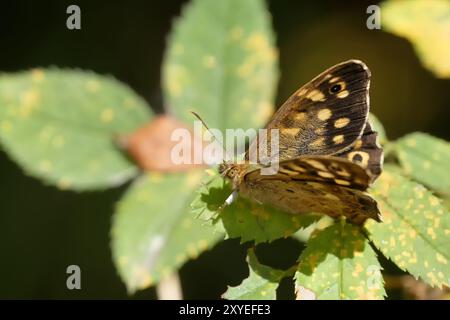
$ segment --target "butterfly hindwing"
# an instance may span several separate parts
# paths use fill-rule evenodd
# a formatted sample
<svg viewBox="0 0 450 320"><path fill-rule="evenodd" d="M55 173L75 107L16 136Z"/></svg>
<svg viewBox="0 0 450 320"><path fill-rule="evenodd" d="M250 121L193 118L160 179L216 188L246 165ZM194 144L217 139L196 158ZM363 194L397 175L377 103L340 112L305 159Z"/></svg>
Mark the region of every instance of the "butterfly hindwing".
<svg viewBox="0 0 450 320"><path fill-rule="evenodd" d="M356 60L350 60L330 68L299 89L280 107L266 127L268 129L279 129L279 151L278 155L279 161L296 157L300 155L332 155L346 150L361 136L367 120L369 109L369 102L368 93L370 81L370 72L363 62ZM260 148L264 148L270 158L274 160L275 152L272 156L270 149L270 135L267 143L257 147L257 140L253 141L246 156L249 160L249 153L255 153Z"/></svg>
<svg viewBox="0 0 450 320"><path fill-rule="evenodd" d="M344 216L351 222L360 225L370 218L381 221L380 213L375 200L371 198L368 194L360 190L331 183L326 183L317 179L303 180L292 179L281 173L274 176L261 176L259 170L251 173L253 179L247 179L240 185L240 194L260 203L267 204L291 214L297 214L316 213L325 214L335 218L340 216Z"/></svg>
<svg viewBox="0 0 450 320"><path fill-rule="evenodd" d="M364 193L371 181L371 176L364 168L344 158L329 156L302 156L297 158L280 162L278 172L272 175L263 175L260 168L245 174L240 190L241 194L249 196L255 200L275 207L293 214L300 214L314 212L329 215L333 217L346 216L349 221L361 225L368 217L380 222L380 214L376 202L368 194Z"/></svg>
<svg viewBox="0 0 450 320"><path fill-rule="evenodd" d="M355 142L351 149L345 151L345 152L338 154L338 156L349 160L363 167L369 172L370 176L370 181L371 183L381 174L383 161L383 149L379 145L377 141L377 133L373 131L371 125L367 123L362 136Z"/></svg>

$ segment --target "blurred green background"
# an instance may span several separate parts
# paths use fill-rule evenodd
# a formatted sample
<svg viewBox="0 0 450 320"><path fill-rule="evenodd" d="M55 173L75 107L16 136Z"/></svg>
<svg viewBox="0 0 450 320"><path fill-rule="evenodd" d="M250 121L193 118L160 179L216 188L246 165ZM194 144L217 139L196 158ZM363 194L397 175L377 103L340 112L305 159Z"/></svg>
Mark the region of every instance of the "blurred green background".
<svg viewBox="0 0 450 320"><path fill-rule="evenodd" d="M109 245L110 220L115 204L127 186L103 192L79 193L59 191L25 175L1 150L0 155L0 253L0 298L128 298L125 288L113 267ZM450 80L437 79L422 66L408 41L385 32L366 28L366 8L374 1L301 1L273 0L268 2L280 52L281 75L277 99L278 106L301 85L325 69L339 62L352 58L364 60L372 72L371 95L371 109L385 125L389 138L393 139L412 131L424 131L445 139L450 140ZM129 85L152 105L157 112L162 112L163 102L161 98L160 69L167 37L173 20L179 13L184 1L130 1L119 3L104 1L19 1L4 2L0 11L0 71L17 71L39 66L55 66L89 69L102 74L111 74ZM218 298L228 285L236 285L246 276L245 249L235 240L222 243L213 250L186 264L180 272L185 298ZM301 243L291 240L260 246L261 261L280 267L287 267L296 260ZM72 264L80 265L82 272L82 290L69 291L66 287L66 267ZM72 32L66 28L66 7L74 3L81 7L82 30ZM137 293L133 298L155 298L154 288ZM287 290L283 290L282 297L288 298ZM288 289L293 284L286 283L283 287Z"/></svg>

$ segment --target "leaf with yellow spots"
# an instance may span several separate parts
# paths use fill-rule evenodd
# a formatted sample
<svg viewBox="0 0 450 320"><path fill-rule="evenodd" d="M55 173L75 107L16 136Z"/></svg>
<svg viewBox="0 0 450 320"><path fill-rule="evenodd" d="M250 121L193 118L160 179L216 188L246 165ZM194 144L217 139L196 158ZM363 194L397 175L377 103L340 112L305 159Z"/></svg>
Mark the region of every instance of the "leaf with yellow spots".
<svg viewBox="0 0 450 320"><path fill-rule="evenodd" d="M229 238L241 238L241 242L254 241L256 243L265 242L269 242L283 237L287 237L299 230L307 227L318 220L323 216L313 214L297 215L291 215L266 205L262 205L240 197L224 208L220 209L224 204L226 199L231 193L231 188L220 176L216 177L204 188L200 190L195 200L192 204L193 212L197 214L197 217L205 221L210 220L218 223L220 217L221 229L223 226Z"/></svg>
<svg viewBox="0 0 450 320"><path fill-rule="evenodd" d="M291 235L291 237L303 243L306 243L312 234L317 230L321 230L326 228L334 223L335 221L334 219L326 215L322 217L316 222L303 229L298 230L298 231Z"/></svg>
<svg viewBox="0 0 450 320"><path fill-rule="evenodd" d="M26 173L38 178L49 184L55 185L62 189L86 190L101 189L121 184L135 175L138 171L137 167L117 148L114 142L115 135L132 132L151 118L151 111L146 102L125 85L111 78L79 70L38 69L32 71L13 74L1 74L0 79L0 142L10 157L23 167Z"/></svg>
<svg viewBox="0 0 450 320"><path fill-rule="evenodd" d="M194 196L192 189L201 181L202 171L197 170L187 173L170 174L164 175L150 173L138 179L127 192L118 205L114 217L111 235L113 258L120 275L131 293L137 290L146 288L156 283L161 279L173 273L187 261L195 258L204 251L212 247L219 239L224 238L222 234L213 232L212 228L203 225L201 221L194 219L189 209L189 205Z"/></svg>
<svg viewBox="0 0 450 320"><path fill-rule="evenodd" d="M377 259L376 254L365 237L357 226L339 221L321 231L315 232L308 242L307 247L301 254L296 277L296 287L297 299L301 300L312 299L383 299L386 294L383 285L383 281L381 273L381 267Z"/></svg>
<svg viewBox="0 0 450 320"><path fill-rule="evenodd" d="M231 0L225 1L193 0L183 9L181 18L177 21L169 40L169 46L164 59L163 70L163 86L166 103L172 113L190 125L194 119L189 111L195 111L204 119L209 126L223 130L227 128L257 128L263 126L273 113L273 103L278 76L277 63L277 51L274 45L274 37L270 23L270 17L263 0Z"/></svg>
<svg viewBox="0 0 450 320"><path fill-rule="evenodd" d="M221 176L214 172L207 183L199 190L196 197L191 205L193 211L200 220L212 222L218 230L225 230L229 238L241 238L241 242L252 241L256 243L265 242L269 242L283 237L287 237L299 230L307 227L318 220L323 216L313 214L297 215L290 215L266 205L261 205L243 198L238 198L230 205L221 210L221 208L232 191L228 183L225 182Z"/></svg>
<svg viewBox="0 0 450 320"><path fill-rule="evenodd" d="M405 174L431 188L441 194L446 195L450 195L450 176L449 172L450 156L450 143L425 133L416 132L407 135L398 140L395 144L395 150Z"/></svg>
<svg viewBox="0 0 450 320"><path fill-rule="evenodd" d="M274 269L259 262L252 248L248 252L247 261L249 265L249 276L239 285L235 287L229 287L222 297L231 300L276 300L276 290L281 280L285 277L292 276L294 270L286 270L286 271Z"/></svg>
<svg viewBox="0 0 450 320"><path fill-rule="evenodd" d="M299 230L307 227L321 218L321 215L312 214L295 215L287 214L283 211L275 209L268 205L259 204L247 199L240 197L221 212L220 217L227 234L231 238L241 238L241 242L251 241L255 241L255 243L268 242L281 238L286 238Z"/></svg>
<svg viewBox="0 0 450 320"><path fill-rule="evenodd" d="M370 233L370 238L380 251L402 269L406 270L414 276L421 278L432 286L441 286L448 283L450 276L450 213L442 204L440 200L424 187L402 176L392 167L386 167L383 173L375 184L371 193L378 202L383 218L383 223L378 224L368 221L365 226Z"/></svg>
<svg viewBox="0 0 450 320"><path fill-rule="evenodd" d="M383 30L385 30L407 39L413 44L417 54L426 68L433 72L437 76L443 78L450 78L450 1L446 0L420 0L394 1L390 0L383 3L381 8L382 14L382 22Z"/></svg>

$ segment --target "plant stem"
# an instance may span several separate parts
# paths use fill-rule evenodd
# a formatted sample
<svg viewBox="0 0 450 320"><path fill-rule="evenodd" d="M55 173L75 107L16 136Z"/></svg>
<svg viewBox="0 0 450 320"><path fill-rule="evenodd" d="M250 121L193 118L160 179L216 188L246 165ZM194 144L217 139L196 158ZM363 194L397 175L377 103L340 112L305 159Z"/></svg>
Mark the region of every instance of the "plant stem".
<svg viewBox="0 0 450 320"><path fill-rule="evenodd" d="M179 273L175 272L168 276L162 279L158 284L156 288L157 294L159 300L181 300L183 299L182 295L182 291L180 279L178 274Z"/></svg>

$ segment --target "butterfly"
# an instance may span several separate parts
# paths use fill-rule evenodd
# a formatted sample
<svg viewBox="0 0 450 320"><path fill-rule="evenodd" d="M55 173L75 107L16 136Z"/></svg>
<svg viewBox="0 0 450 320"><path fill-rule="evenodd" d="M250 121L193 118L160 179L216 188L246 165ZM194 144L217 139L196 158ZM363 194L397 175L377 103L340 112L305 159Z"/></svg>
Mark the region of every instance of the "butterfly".
<svg viewBox="0 0 450 320"><path fill-rule="evenodd" d="M381 216L376 202L366 191L382 171L383 151L377 141L377 134L368 122L369 104L370 71L364 63L358 60L350 60L331 67L300 88L279 108L265 127L268 131L278 129L279 145L278 152L271 154L270 134L263 144L257 139L253 140L246 152L244 163L223 162L219 167L219 173L232 182L234 192L226 201L225 205L230 203L239 195L262 204L266 204L292 214L321 213L335 218L343 216L351 223L362 225L369 217L380 222ZM262 173L263 165L259 162L256 166L248 161L262 149L268 156L268 161L278 161L278 171L270 176Z"/></svg>

